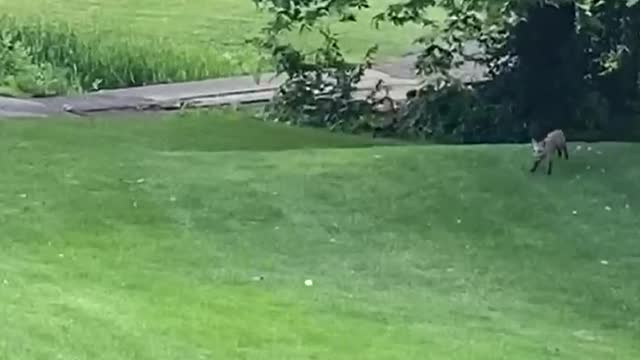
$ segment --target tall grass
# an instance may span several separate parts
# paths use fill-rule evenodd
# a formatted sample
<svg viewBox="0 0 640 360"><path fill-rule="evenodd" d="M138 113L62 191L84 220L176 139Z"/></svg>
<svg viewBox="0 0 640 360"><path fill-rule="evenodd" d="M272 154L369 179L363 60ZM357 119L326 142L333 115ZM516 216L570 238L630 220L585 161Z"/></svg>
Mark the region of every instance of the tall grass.
<svg viewBox="0 0 640 360"><path fill-rule="evenodd" d="M186 3L182 0L146 0L136 1L106 0L97 2L85 0L30 0L26 3L7 0L0 0L0 27L21 43L35 63L50 64L57 74L64 72L70 87L85 90L102 89L193 80L255 72L258 59L256 49L244 45L244 39L258 35L270 15L258 12L249 0L193 0ZM332 19L326 19L340 35L341 44L348 59L358 62L366 50L375 43L380 45L380 56L397 56L410 47L411 40L425 30L411 26L400 28L388 24L377 32L370 25L371 16L396 0L374 0L373 9L362 11L360 22L338 24ZM290 41L303 48L312 49L321 41L317 33L301 33L294 31L288 36Z"/></svg>
<svg viewBox="0 0 640 360"><path fill-rule="evenodd" d="M49 62L35 59L30 48L26 46L9 31L4 30L0 32L0 95L7 96L18 96L28 94L34 96L41 96L54 95L60 93L65 92L74 87L75 82L67 69L55 66Z"/></svg>
<svg viewBox="0 0 640 360"><path fill-rule="evenodd" d="M195 80L249 72L255 63L255 53L249 47L245 54L232 54L218 51L193 44L179 44L167 38L155 39L116 35L98 31L78 31L68 24L61 22L52 22L34 18L18 19L8 16L1 16L0 26L8 36L21 43L29 52L36 63L49 63L58 68L67 69L69 79L78 84L84 90L106 89L160 83Z"/></svg>

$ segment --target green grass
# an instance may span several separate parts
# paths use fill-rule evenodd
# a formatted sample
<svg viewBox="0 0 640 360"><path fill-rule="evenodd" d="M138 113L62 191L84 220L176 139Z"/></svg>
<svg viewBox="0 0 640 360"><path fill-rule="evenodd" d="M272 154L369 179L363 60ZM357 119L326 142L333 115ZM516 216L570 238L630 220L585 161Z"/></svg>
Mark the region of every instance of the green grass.
<svg viewBox="0 0 640 360"><path fill-rule="evenodd" d="M196 0L192 1L174 0L143 0L139 1L119 0L96 1L90 0L30 0L24 3L7 0L0 0L0 6L5 13L24 18L39 17L43 16L42 9L46 7L47 11L44 16L46 20L67 22L88 32L98 32L106 37L126 35L127 39L141 40L162 38L172 44L194 45L198 47L208 46L217 51L243 52L246 47L242 42L244 38L256 35L269 18L270 15L258 12L251 0ZM342 24L337 28L344 36L345 45L352 54L360 56L370 44L362 44L362 40L381 43L382 52L386 54L396 54L401 51L405 51L417 34L414 28L401 29L390 26L385 27L379 31L375 31L369 24L371 16L382 10L385 6L397 2L394 0L372 0L372 10L364 11L362 20L355 24Z"/></svg>
<svg viewBox="0 0 640 360"><path fill-rule="evenodd" d="M140 1L120 0L30 0L26 2L0 0L1 15L8 15L17 20L18 25L8 26L0 22L3 27L19 28L38 55L46 57L48 61L78 71L83 85L91 84L95 79L102 79L102 87L108 88L152 83L191 80L254 72L257 68L257 52L243 40L257 35L270 16L258 11L251 0L144 0ZM360 60L367 49L375 43L380 44L380 58L400 55L409 49L412 41L425 32L414 26L399 28L388 24L376 31L370 24L371 17L395 0L374 0L372 9L363 12L359 23L339 24L335 27L341 37L346 55L353 60ZM296 44L310 49L320 41L318 34L301 35L296 32L289 39Z"/></svg>
<svg viewBox="0 0 640 360"><path fill-rule="evenodd" d="M325 132L242 121L242 116L216 112L164 119L69 121L4 121L0 123L0 164L4 172L0 197L0 359L403 359L638 359L640 355L640 284L637 280L640 257L638 246L640 194L637 187L640 169L634 160L640 145L603 143L578 151L572 143L569 161L556 161L554 176L527 173L530 157L527 146L383 146L366 138L332 135ZM313 287L304 287L305 278L314 280Z"/></svg>

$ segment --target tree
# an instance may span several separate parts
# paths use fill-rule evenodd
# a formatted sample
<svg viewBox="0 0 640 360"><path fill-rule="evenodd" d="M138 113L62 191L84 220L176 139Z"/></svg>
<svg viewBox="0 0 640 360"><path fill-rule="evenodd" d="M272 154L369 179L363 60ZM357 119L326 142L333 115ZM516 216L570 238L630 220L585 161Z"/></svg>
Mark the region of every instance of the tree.
<svg viewBox="0 0 640 360"><path fill-rule="evenodd" d="M638 78L640 62L640 6L637 0L508 0L500 1L478 0L408 0L390 6L383 12L374 17L374 23L389 22L398 25L414 23L427 27L436 25L425 15L428 7L441 6L449 13L435 40L423 38L415 39L423 48L416 67L424 74L437 74L444 80L445 86L428 86L421 94L425 102L452 101L453 94L464 97L469 113L455 112L451 121L432 111L452 111L450 106L417 106L413 121L432 133L437 128L442 133L457 134L459 141L481 141L488 138L513 140L527 136L538 137L555 127L576 130L622 131L634 123L626 120L615 122L609 118L632 113L638 97ZM339 84L358 80L358 76L370 63L371 51L362 66L347 64L340 55L338 45L330 31L323 31L327 43L313 55L306 56L289 45L280 43L279 33L296 28L302 31L318 27L318 20L337 13L341 21L355 21L358 10L369 6L367 0L254 0L260 7L273 13L273 19L265 29L260 45L276 60L278 69L287 73L290 79L305 78L301 74L315 73L315 88L325 74ZM460 85L448 76L448 70L462 60L481 62L489 68L490 81L472 89ZM485 50L483 54L470 56L463 52L467 40L477 40ZM353 87L343 86L339 97L346 98ZM326 53L330 49L331 57L317 55Z"/></svg>
<svg viewBox="0 0 640 360"><path fill-rule="evenodd" d="M624 132L631 116L638 110L636 105L639 96L640 54L640 6L637 1L610 0L597 2L590 9L590 21L585 26L585 30L589 35L587 48L596 54L601 54L592 64L592 69L590 73L596 83L595 85L606 100L611 119L607 122L607 127L616 132Z"/></svg>

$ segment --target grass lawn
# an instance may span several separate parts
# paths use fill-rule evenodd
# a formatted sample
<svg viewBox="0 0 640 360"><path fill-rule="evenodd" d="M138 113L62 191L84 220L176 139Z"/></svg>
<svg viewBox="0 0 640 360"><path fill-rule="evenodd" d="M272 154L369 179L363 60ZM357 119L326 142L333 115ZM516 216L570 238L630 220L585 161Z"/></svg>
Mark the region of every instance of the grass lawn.
<svg viewBox="0 0 640 360"><path fill-rule="evenodd" d="M591 151L570 146L570 161L556 161L553 177L527 173L529 150L526 146L386 146L363 138L338 136L312 130L243 122L240 116L217 112L173 119L117 121L0 121L0 165L3 171L0 193L0 358L13 360L54 359L351 359L576 359L640 359L640 250L637 237L640 229L640 166L634 166L639 144L592 144Z"/></svg>
<svg viewBox="0 0 640 360"><path fill-rule="evenodd" d="M17 33L36 61L45 61L62 71L72 74L71 83L55 90L62 93L78 87L86 90L135 86L156 83L188 81L269 71L269 64L260 64L257 49L244 41L258 34L271 15L258 11L251 0L102 0L30 0L23 2L0 0L0 26ZM349 61L360 61L368 48L376 43L380 46L377 61L382 62L403 54L412 47L412 41L430 31L414 25L401 28L387 24L376 31L371 24L371 18L396 0L372 0L372 9L359 13L360 22L334 25L332 29L340 35L342 48ZM321 43L320 34L294 31L289 36L289 40L301 48L311 50ZM27 82L22 75L22 84L16 84L14 79L0 79L0 86L19 89L29 93L45 92L41 89L23 89L38 81ZM440 9L430 12L435 17L443 17ZM45 84L56 83L38 80Z"/></svg>
<svg viewBox="0 0 640 360"><path fill-rule="evenodd" d="M11 0L0 0L0 6L4 13L24 18L41 17L48 21L63 21L72 23L82 31L99 34L103 39L120 38L124 41L142 41L146 39L165 38L165 46L183 46L200 48L203 56L210 52L220 55L227 54L241 59L245 56L253 56L253 52L243 43L243 39L257 34L268 18L268 15L258 12L251 0L140 0L136 1L126 0L29 0L25 2L18 2ZM344 45L348 54L359 59L373 43L380 43L380 52L383 56L400 55L410 47L412 41L422 33L416 26L398 28L388 25L377 31L370 26L370 17L383 9L387 5L398 1L392 0L372 0L373 8L364 12L360 23L340 24L336 29L343 35ZM300 44L312 43L307 36L292 36L293 40Z"/></svg>

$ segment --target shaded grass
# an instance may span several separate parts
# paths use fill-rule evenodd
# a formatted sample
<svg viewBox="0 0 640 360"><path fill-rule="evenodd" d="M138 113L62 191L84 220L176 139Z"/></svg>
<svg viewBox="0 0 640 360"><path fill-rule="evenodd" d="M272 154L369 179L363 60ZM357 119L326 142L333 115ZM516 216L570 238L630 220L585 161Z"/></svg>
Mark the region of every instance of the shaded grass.
<svg viewBox="0 0 640 360"><path fill-rule="evenodd" d="M173 119L118 121L1 121L0 146L4 185L0 194L0 225L3 231L0 265L0 353L11 359L44 359L53 356L82 359L163 359L206 358L299 359L303 358L448 359L604 359L636 359L640 354L640 287L635 279L640 258L635 239L640 225L637 208L640 201L636 183L640 169L632 165L637 144L595 144L593 151L571 149L571 161L557 161L554 177L527 174L529 151L525 146L435 146L369 147L371 140L261 123L238 123L237 115L217 112ZM314 279L314 287L304 287L304 279Z"/></svg>
<svg viewBox="0 0 640 360"><path fill-rule="evenodd" d="M236 151L275 151L335 147L342 148L402 144L399 140L387 139L376 139L366 136L357 136L340 133L332 133L326 130L282 125L276 123L254 120L249 112L213 109L170 114L135 114L125 119L119 117L93 120L52 120L55 126L48 127L48 131L42 132L43 120L1 121L0 133L6 139L28 137L39 143L48 143L51 137L64 139L77 148L101 146L107 147L121 145L129 147L134 145L142 149L150 149L163 152L182 151L205 152ZM16 149L22 148L21 142L15 142Z"/></svg>

